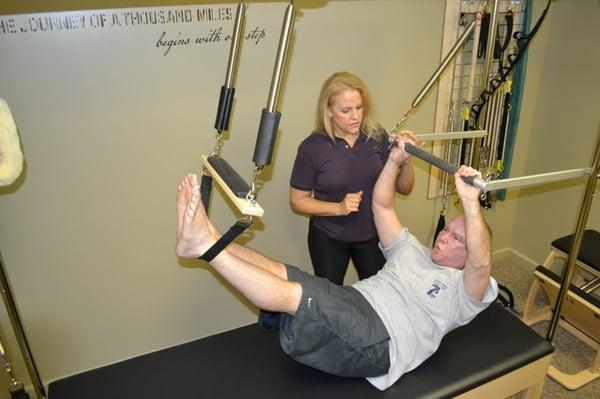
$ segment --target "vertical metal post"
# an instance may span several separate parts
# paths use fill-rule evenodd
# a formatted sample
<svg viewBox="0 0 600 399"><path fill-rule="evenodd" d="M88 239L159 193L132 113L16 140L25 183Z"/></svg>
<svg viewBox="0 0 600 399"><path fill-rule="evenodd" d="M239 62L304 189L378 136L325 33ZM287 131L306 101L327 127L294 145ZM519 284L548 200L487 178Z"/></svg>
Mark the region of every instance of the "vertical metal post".
<svg viewBox="0 0 600 399"><path fill-rule="evenodd" d="M233 33L231 38L232 42L230 49L230 51L225 81L225 88L232 88L235 71L236 61L239 54L239 45L241 41L242 27L244 19L246 5L242 2L240 2L237 7Z"/></svg>
<svg viewBox="0 0 600 399"><path fill-rule="evenodd" d="M5 270L1 254L0 255L0 286L2 297L10 319L13 330L20 348L21 352L23 358L36 394L38 399L45 399L47 396L33 357L16 307Z"/></svg>
<svg viewBox="0 0 600 399"><path fill-rule="evenodd" d="M596 141L596 147L589 176L587 178L586 188L578 216L574 235L571 244L565 268L562 274L562 282L546 338L550 343L553 340L560 317L563 302L568 292L572 276L579 252L591 206L595 189L599 174L600 146L600 129Z"/></svg>
<svg viewBox="0 0 600 399"><path fill-rule="evenodd" d="M276 111L280 87L281 83L283 70L293 30L293 26L295 15L295 7L292 2L287 7L284 18L277 55L272 78L266 109L270 112L274 112Z"/></svg>

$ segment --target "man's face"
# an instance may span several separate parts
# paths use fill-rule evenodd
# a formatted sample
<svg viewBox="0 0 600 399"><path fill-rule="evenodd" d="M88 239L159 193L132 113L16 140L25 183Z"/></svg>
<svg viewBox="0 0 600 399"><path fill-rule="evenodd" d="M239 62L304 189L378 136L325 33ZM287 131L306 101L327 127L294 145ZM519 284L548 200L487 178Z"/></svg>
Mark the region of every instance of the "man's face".
<svg viewBox="0 0 600 399"><path fill-rule="evenodd" d="M431 257L434 262L439 265L459 269L463 269L467 258L467 252L465 238L465 224L463 215L459 215L445 225L444 229L440 232L432 248Z"/></svg>

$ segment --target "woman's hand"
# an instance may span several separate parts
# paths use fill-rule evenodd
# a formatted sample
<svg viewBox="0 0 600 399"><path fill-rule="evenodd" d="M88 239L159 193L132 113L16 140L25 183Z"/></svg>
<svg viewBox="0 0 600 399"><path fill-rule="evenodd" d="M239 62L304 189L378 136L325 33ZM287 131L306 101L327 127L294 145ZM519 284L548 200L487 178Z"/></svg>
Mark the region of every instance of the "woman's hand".
<svg viewBox="0 0 600 399"><path fill-rule="evenodd" d="M362 201L362 197L363 191L360 191L356 193L347 193L344 199L340 203L340 215L344 216L349 214L353 212L358 212L360 203Z"/></svg>

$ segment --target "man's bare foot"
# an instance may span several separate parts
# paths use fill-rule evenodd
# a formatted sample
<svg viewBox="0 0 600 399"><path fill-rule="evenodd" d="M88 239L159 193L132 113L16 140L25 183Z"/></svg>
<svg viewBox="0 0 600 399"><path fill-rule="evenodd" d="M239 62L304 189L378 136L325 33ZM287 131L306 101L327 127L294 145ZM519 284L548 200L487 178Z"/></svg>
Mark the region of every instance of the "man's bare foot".
<svg viewBox="0 0 600 399"><path fill-rule="evenodd" d="M180 197L179 192L186 186L199 186L198 179L195 174L189 174L184 177L182 182L178 185L177 203L178 215L183 216L184 210L187 203L191 197L191 190L186 189L184 193ZM209 232L217 239L221 238L221 234L216 228L208 217L205 219L207 220ZM178 237L181 232L182 220L179 220L179 226L180 228L178 232Z"/></svg>
<svg viewBox="0 0 600 399"><path fill-rule="evenodd" d="M186 258L197 258L203 254L216 240L209 230L209 223L200 197L199 186L196 175L188 174L178 186L177 197L178 235L177 234L176 253L179 257Z"/></svg>

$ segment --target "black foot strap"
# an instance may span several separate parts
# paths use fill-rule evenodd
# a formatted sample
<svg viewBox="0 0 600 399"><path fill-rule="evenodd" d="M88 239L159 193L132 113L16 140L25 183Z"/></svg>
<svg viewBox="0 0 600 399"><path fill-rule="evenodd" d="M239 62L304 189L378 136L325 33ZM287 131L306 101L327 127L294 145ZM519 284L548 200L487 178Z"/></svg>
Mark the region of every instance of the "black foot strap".
<svg viewBox="0 0 600 399"><path fill-rule="evenodd" d="M209 262L216 256L242 233L251 225L251 222L241 221L237 221L218 241L201 256L198 258Z"/></svg>
<svg viewBox="0 0 600 399"><path fill-rule="evenodd" d="M205 211L208 212L208 209L210 201L210 197L212 189L212 183L213 179L212 176L208 175L202 175L200 188L201 198Z"/></svg>

